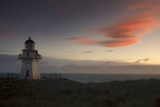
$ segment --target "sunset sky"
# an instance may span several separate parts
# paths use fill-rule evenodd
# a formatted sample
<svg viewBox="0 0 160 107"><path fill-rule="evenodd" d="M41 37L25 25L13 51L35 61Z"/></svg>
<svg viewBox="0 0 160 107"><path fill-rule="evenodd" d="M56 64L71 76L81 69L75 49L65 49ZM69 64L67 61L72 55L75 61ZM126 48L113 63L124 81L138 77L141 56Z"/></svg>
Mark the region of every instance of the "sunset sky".
<svg viewBox="0 0 160 107"><path fill-rule="evenodd" d="M0 20L0 56L4 61L9 62L8 58L4 60L2 57L10 56L14 56L20 54L22 49L24 49L24 43L26 39L27 41L29 35L34 40L36 44L36 48L43 57L43 59L41 63L43 67L46 63L53 66L67 66L72 64L82 68L77 69L84 72L89 72L90 68L85 69L86 66L89 67L96 65L97 67L93 73L98 73L100 69L98 67L103 68L102 73L110 72L119 70L120 65L126 66L118 73L134 73L131 71L129 71L131 65L132 71L136 70L136 73L160 73L159 67L160 63L160 0L0 0L0 11L1 15ZM106 67L104 66L112 65L108 72ZM71 72L74 72L75 68L71 68ZM149 68L150 68L150 71L144 71ZM117 69L112 66L118 66ZM1 64L0 69L3 69ZM53 67L49 69L52 71ZM0 62L2 65L2 59Z"/></svg>

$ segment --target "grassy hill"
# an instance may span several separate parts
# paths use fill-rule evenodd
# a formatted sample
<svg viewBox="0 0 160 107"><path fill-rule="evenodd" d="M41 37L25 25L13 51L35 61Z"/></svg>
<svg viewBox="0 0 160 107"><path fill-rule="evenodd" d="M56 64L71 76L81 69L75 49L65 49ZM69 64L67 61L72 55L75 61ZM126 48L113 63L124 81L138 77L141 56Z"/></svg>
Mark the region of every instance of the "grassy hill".
<svg viewBox="0 0 160 107"><path fill-rule="evenodd" d="M156 79L143 80L123 81L117 81L101 83L92 83L84 84L77 82L65 79L63 79L55 80L57 79L31 81L13 80L1 79L0 82L0 107L160 107L160 80Z"/></svg>

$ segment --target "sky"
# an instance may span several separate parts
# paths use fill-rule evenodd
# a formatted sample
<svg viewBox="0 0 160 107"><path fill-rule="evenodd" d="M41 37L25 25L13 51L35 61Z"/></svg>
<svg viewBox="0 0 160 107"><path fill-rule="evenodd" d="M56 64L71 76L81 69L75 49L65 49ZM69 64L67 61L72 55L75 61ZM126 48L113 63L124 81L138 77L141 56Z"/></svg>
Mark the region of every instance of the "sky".
<svg viewBox="0 0 160 107"><path fill-rule="evenodd" d="M40 63L40 72L46 71L49 72L94 73L140 73L151 74L160 73L159 64L160 66L160 50L159 48L160 44L159 40L160 40L160 0L0 0L0 60L0 70L3 71L12 72L14 71L19 72L20 66L20 61L18 61L16 56L21 53L24 48L24 43L28 38L29 35L36 43L36 48L43 57L42 61ZM5 68L8 64L14 68L13 71L9 68Z"/></svg>

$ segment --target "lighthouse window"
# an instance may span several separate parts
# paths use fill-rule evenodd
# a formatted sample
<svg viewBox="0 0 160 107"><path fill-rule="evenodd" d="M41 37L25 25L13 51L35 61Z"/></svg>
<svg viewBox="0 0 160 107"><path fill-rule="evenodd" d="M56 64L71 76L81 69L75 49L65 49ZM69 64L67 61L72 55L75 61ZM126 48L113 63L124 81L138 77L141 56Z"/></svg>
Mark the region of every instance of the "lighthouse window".
<svg viewBox="0 0 160 107"><path fill-rule="evenodd" d="M29 57L29 53L27 51L27 57Z"/></svg>

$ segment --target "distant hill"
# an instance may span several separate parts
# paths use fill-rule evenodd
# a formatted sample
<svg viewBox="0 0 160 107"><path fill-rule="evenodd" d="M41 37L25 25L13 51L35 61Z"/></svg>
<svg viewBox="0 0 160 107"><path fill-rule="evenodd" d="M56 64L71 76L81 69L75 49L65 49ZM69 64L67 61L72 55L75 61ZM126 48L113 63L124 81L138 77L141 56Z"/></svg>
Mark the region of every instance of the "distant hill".
<svg viewBox="0 0 160 107"><path fill-rule="evenodd" d="M138 80L116 81L100 83L87 83L85 84L65 79L49 79L45 80L29 81L16 80L16 79L12 80L2 79L0 81L0 107L160 107L160 79Z"/></svg>

